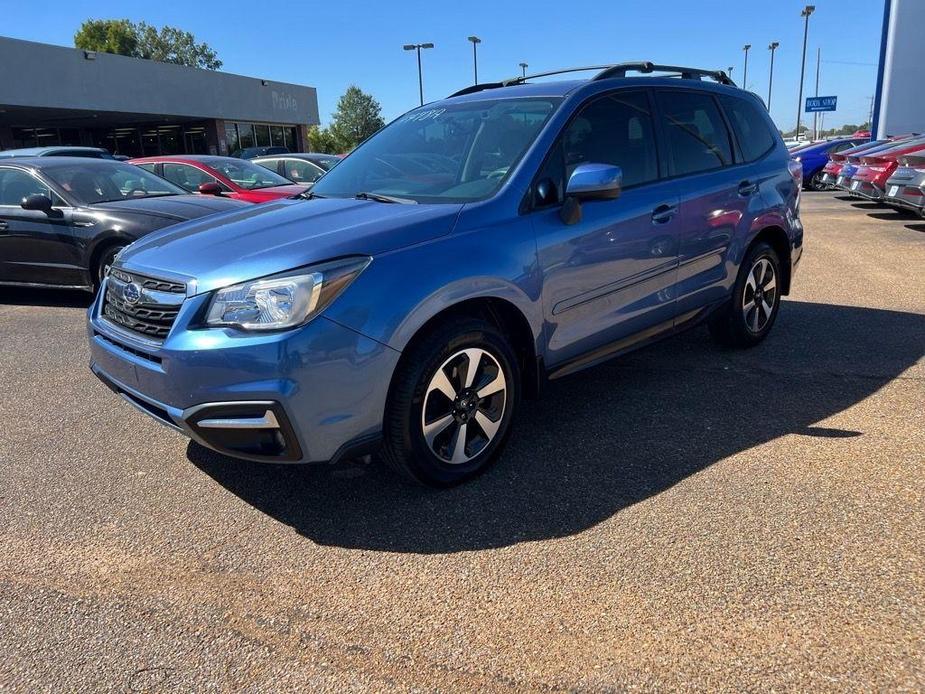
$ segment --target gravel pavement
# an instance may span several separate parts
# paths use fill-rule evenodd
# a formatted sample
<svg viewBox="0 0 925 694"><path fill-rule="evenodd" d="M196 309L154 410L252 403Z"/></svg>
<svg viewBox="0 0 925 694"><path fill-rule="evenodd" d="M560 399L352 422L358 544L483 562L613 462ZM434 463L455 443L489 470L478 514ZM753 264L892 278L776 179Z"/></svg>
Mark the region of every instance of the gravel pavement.
<svg viewBox="0 0 925 694"><path fill-rule="evenodd" d="M551 385L543 401L524 403L506 454L488 474L458 489L437 491L408 487L375 463L319 467L266 466L233 461L203 449L143 416L115 397L89 373L84 324L86 298L80 294L3 290L0 301L0 689L17 692L112 691L309 691L427 690L454 691L772 690L837 691L925 690L925 220L827 194L805 194L803 218L807 231L804 259L771 337L756 349L740 352L714 347L704 327Z"/></svg>

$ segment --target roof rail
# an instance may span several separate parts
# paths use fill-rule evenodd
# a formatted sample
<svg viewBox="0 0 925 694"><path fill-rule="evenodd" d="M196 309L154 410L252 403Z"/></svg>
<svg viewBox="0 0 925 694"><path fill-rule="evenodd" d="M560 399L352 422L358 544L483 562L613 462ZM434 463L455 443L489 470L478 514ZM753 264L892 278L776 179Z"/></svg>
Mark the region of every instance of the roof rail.
<svg viewBox="0 0 925 694"><path fill-rule="evenodd" d="M708 77L721 84L729 86L737 86L723 70L706 70L698 68L654 64L650 62L639 62L637 63L623 63L610 66L604 69L593 78L594 81L612 78L625 78L628 71L632 71L647 74L654 72L676 73L683 79L694 79L699 80L704 77Z"/></svg>
<svg viewBox="0 0 925 694"><path fill-rule="evenodd" d="M462 89L452 94L448 98L474 93L485 90L522 84L531 79L584 71L599 71L591 80L594 81L615 78L625 78L627 72L636 72L644 74L655 72L675 73L679 78L699 80L704 77L710 78L719 83L729 86L736 86L724 71L720 70L714 71L688 67L660 65L645 61L642 62L630 62L615 64L568 68L523 76L519 76L496 82L491 82L476 84Z"/></svg>

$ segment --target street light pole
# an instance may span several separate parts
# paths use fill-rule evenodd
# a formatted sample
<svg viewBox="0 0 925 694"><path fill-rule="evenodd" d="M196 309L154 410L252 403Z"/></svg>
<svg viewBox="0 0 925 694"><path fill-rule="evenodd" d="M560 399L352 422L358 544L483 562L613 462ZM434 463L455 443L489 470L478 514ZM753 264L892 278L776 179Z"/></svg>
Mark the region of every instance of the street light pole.
<svg viewBox="0 0 925 694"><path fill-rule="evenodd" d="M777 41L770 43L768 47L771 53L769 77L768 97L767 106L769 113L771 109L771 102L773 78L774 56L776 49L781 45Z"/></svg>
<svg viewBox="0 0 925 694"><path fill-rule="evenodd" d="M407 44L403 46L403 50L408 51L416 50L417 54L417 59L419 82L419 91L420 105L423 105L423 86L422 73L421 50L426 49L434 48L434 43L422 43L420 44Z"/></svg>
<svg viewBox="0 0 925 694"><path fill-rule="evenodd" d="M526 70L528 66L527 62L523 62L519 63L519 65L522 69L522 75L525 79L526 75Z"/></svg>
<svg viewBox="0 0 925 694"><path fill-rule="evenodd" d="M751 44L745 44L743 48L745 56L743 75L743 80L742 87L747 90L747 77L748 55L748 51L752 48Z"/></svg>
<svg viewBox="0 0 925 694"><path fill-rule="evenodd" d="M817 47L817 54L816 78L815 83L815 96L818 97L819 93L820 68L821 60L821 47ZM818 140L819 122L819 115L817 111L814 115L814 140Z"/></svg>
<svg viewBox="0 0 925 694"><path fill-rule="evenodd" d="M729 66L727 69L727 73L731 80L734 67L735 66Z"/></svg>
<svg viewBox="0 0 925 694"><path fill-rule="evenodd" d="M477 59L477 44L481 43L481 39L478 37L473 35L468 37L468 41L472 42L473 48L473 55L474 77L474 84L478 84Z"/></svg>
<svg viewBox="0 0 925 694"><path fill-rule="evenodd" d="M801 66L801 74L799 88L797 121L796 128L796 137L799 141L802 114L803 110L803 92L805 72L805 65L808 31L809 16L815 11L815 5L806 5L800 15L805 19L803 44Z"/></svg>

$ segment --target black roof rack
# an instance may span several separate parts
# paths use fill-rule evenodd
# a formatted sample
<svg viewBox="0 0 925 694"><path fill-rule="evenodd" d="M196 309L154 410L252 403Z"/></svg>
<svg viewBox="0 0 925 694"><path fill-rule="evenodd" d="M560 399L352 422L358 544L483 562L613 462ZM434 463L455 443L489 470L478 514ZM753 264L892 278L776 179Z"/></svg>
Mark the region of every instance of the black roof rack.
<svg viewBox="0 0 925 694"><path fill-rule="evenodd" d="M591 81L618 78L625 78L628 72L635 72L643 74L649 74L655 72L662 72L685 79L700 80L705 77L727 86L737 86L723 70L708 70L696 68L655 64L651 62L643 61L604 65L569 68L511 78L497 82L482 83L469 86L450 95L450 97L460 96L485 90L522 84L531 79L584 71L598 71Z"/></svg>

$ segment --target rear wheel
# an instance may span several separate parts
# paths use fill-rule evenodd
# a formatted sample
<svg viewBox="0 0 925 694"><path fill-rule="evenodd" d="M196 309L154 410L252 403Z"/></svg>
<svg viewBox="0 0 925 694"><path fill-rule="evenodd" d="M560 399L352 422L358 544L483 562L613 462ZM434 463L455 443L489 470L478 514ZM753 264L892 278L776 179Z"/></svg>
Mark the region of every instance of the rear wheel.
<svg viewBox="0 0 925 694"><path fill-rule="evenodd" d="M824 175L825 175L823 171L819 171L814 174L810 179L808 184L808 188L814 191L822 191L826 190L827 186L823 181Z"/></svg>
<svg viewBox="0 0 925 694"><path fill-rule="evenodd" d="M102 253L93 271L94 291L98 291L112 264L116 256L125 246L123 245L118 245L105 249Z"/></svg>
<svg viewBox="0 0 925 694"><path fill-rule="evenodd" d="M716 313L709 323L710 331L718 341L731 346L748 347L756 345L767 337L776 319L780 304L781 290L780 260L773 248L764 242L758 242L749 250L741 266L731 301Z"/></svg>
<svg viewBox="0 0 925 694"><path fill-rule="evenodd" d="M519 397L519 375L516 358L505 337L491 324L476 318L440 324L404 356L394 380L385 419L385 443L382 456L392 467L416 482L434 486L451 486L474 476L489 466L503 447Z"/></svg>

